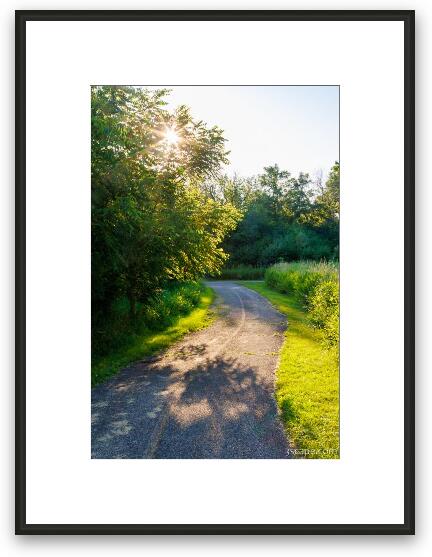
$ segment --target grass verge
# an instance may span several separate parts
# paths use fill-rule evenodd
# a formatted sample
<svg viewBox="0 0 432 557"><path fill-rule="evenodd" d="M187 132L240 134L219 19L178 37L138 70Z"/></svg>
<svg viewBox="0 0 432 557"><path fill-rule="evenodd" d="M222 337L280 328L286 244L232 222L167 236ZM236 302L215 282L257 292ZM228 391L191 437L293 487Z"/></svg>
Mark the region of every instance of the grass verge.
<svg viewBox="0 0 432 557"><path fill-rule="evenodd" d="M92 386L99 384L109 377L118 372L119 370L132 362L154 354L159 351L165 349L178 340L187 333L199 330L207 326L213 321L214 317L209 308L214 298L214 293L212 289L204 286L197 307L191 311L188 315L179 317L176 321L161 331L146 331L139 335L134 336L130 343L125 347L119 350L113 352L99 359L93 363L91 371L91 378Z"/></svg>
<svg viewBox="0 0 432 557"><path fill-rule="evenodd" d="M222 269L221 274L217 276L209 277L213 280L260 280L264 278L266 267L255 267L248 265L240 265L236 267Z"/></svg>
<svg viewBox="0 0 432 557"><path fill-rule="evenodd" d="M321 332L312 327L305 312L293 296L282 294L271 289L263 283L241 281L240 284L253 290L264 296L281 312L287 316L289 325L285 335L285 341L281 350L279 366L276 373L276 397L284 425L294 456L309 458L339 458L339 366L337 349L327 349L323 344Z"/></svg>

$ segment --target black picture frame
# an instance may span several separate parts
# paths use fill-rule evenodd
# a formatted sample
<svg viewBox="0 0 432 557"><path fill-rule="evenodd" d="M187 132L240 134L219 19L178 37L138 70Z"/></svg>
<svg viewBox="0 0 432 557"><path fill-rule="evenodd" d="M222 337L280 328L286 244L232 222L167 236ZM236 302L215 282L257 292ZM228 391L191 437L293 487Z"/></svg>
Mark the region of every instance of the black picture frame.
<svg viewBox="0 0 432 557"><path fill-rule="evenodd" d="M323 11L319 10L303 11L150 11L60 11L16 11L16 35L15 39L16 61L15 69L16 135L15 145L16 151L15 173L16 177L16 222L15 226L16 242L16 296L15 300L16 312L16 378L15 419L16 423L15 468L15 530L17 534L242 534L414 534L414 343L414 233L415 211L414 181L415 177L414 158L415 143L414 132L414 74L415 68L414 11ZM224 21L402 21L404 25L404 349L404 524L396 524L173 524L26 524L26 517L26 281L26 57L26 21L123 21L127 20Z"/></svg>

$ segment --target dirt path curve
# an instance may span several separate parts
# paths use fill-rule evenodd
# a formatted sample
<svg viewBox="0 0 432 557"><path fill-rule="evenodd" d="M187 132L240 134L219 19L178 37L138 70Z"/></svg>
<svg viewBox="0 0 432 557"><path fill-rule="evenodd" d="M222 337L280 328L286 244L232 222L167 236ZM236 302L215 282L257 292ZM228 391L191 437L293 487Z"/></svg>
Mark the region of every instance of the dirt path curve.
<svg viewBox="0 0 432 557"><path fill-rule="evenodd" d="M160 355L133 364L105 383L92 389L92 458L287 458L287 444L278 415L274 394L274 374L286 324L284 316L278 312L259 294L232 282L219 281L207 283L216 291L215 311L220 316L210 327L187 336Z"/></svg>

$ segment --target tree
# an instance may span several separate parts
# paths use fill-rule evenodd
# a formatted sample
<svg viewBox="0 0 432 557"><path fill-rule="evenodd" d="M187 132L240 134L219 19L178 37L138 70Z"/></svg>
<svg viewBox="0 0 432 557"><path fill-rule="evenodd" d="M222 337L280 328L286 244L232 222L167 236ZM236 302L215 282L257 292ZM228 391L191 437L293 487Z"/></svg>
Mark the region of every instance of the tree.
<svg viewBox="0 0 432 557"><path fill-rule="evenodd" d="M340 166L338 162L335 162L330 172L324 187L321 190L315 201L314 212L314 219L317 224L321 224L328 220L336 222L339 222L340 202Z"/></svg>
<svg viewBox="0 0 432 557"><path fill-rule="evenodd" d="M287 171L274 165L264 168L264 172L256 178L244 179L242 183L255 184L248 196L238 194L236 189L235 203L241 207L243 218L234 232L228 236L224 242L225 249L230 255L230 264L268 265L281 260L310 259L330 259L338 256L338 234L339 226L337 213L339 198L338 166L334 167L325 186L320 188L320 183L314 185L308 175L304 173L294 176ZM230 188L225 188L225 196L232 200ZM242 198L248 199L246 203L241 202Z"/></svg>
<svg viewBox="0 0 432 557"><path fill-rule="evenodd" d="M241 214L231 205L208 199L200 189L204 181L218 176L219 169L227 160L223 131L217 127L208 128L203 122L193 120L188 108L183 106L170 113L166 108L167 90L151 91L139 88L102 86L92 88L92 154L91 165L92 187L92 307L94 323L102 319L116 299L125 295L130 302L131 316L135 313L138 301L143 302L170 281L195 280L207 273L219 271L227 257L220 245L224 237L235 226Z"/></svg>

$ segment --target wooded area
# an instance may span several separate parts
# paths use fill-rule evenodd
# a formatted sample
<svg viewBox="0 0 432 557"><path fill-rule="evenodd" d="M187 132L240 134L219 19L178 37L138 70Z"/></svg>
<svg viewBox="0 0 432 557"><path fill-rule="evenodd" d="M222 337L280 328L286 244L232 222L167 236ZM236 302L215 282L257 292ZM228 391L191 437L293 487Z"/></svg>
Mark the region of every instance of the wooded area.
<svg viewBox="0 0 432 557"><path fill-rule="evenodd" d="M154 91L133 87L98 86L91 89L92 262L92 349L95 354L113 345L111 324L121 309L123 326L126 318L132 329L140 311L153 305L162 291L193 283L206 276L217 276L223 268L239 265L268 266L277 262L303 259L337 260L339 251L339 163L335 163L326 182L303 173L294 176L276 164L264 168L261 174L251 177L229 176L223 173L229 157L223 130L194 119L188 106L180 106L174 112L167 109L166 101L169 91L165 89Z"/></svg>

